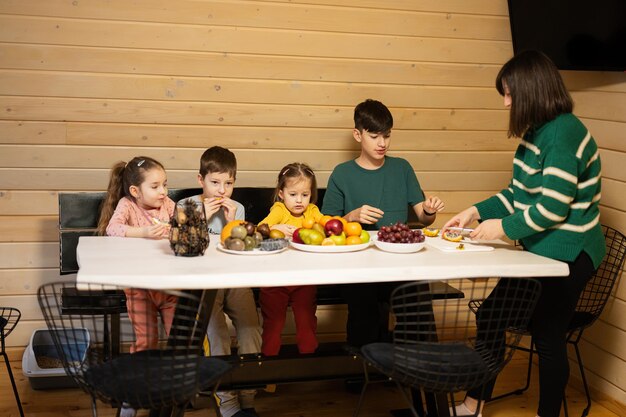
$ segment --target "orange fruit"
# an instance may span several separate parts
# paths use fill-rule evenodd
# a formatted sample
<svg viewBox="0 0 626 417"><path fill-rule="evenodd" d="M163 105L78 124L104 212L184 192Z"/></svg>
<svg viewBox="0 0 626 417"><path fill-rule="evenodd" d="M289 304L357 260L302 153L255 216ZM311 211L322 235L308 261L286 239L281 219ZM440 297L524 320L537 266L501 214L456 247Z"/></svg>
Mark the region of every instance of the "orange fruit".
<svg viewBox="0 0 626 417"><path fill-rule="evenodd" d="M315 220L312 218L305 218L302 222L302 228L309 229L311 229L315 223Z"/></svg>
<svg viewBox="0 0 626 417"><path fill-rule="evenodd" d="M236 226L244 224L246 222L243 220L234 220L227 223L222 230L222 231L220 235L220 240L222 244L223 244L225 240L229 237L230 237L232 229Z"/></svg>
<svg viewBox="0 0 626 417"><path fill-rule="evenodd" d="M344 231L348 237L355 236L360 236L362 230L362 226L357 222L347 222L344 226Z"/></svg>
<svg viewBox="0 0 626 417"><path fill-rule="evenodd" d="M360 244L364 243L361 240L360 236L356 235L358 236L348 236L346 239L346 245L353 245Z"/></svg>
<svg viewBox="0 0 626 417"><path fill-rule="evenodd" d="M332 218L332 216L328 215L323 215L318 222L320 224L323 226L325 226L326 222Z"/></svg>

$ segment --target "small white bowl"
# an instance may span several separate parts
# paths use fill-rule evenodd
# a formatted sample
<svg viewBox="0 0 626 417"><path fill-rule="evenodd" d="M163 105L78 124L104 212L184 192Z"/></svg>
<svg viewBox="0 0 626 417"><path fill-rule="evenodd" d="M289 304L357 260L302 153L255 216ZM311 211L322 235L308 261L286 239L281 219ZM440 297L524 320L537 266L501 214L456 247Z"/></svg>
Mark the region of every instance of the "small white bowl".
<svg viewBox="0 0 626 417"><path fill-rule="evenodd" d="M387 252L398 253L411 253L419 251L424 248L427 242L415 243L397 243L383 242L376 239L372 239L377 247L382 250Z"/></svg>

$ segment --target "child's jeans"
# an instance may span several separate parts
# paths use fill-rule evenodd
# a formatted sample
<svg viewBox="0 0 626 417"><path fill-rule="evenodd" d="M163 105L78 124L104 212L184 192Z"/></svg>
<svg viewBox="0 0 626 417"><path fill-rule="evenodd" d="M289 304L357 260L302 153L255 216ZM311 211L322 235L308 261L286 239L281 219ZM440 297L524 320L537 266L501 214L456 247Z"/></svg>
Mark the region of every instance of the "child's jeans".
<svg viewBox="0 0 626 417"><path fill-rule="evenodd" d="M299 352L305 354L314 352L318 346L316 335L317 321L316 314L316 286L289 286L287 287L262 287L260 293L260 302L263 318L263 332L262 336L263 342L262 351L265 356L274 356L279 353L281 344L281 335L286 319L287 306L291 305L296 325L296 338Z"/></svg>

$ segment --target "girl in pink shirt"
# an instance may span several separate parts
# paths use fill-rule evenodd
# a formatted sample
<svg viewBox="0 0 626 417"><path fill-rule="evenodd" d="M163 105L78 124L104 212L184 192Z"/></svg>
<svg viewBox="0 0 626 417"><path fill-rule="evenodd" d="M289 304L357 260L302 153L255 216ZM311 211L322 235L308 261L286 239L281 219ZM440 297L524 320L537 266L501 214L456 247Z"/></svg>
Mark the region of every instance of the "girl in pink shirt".
<svg viewBox="0 0 626 417"><path fill-rule="evenodd" d="M125 237L139 237L157 239L169 238L169 220L175 209L175 202L168 197L166 172L162 164L150 157L134 157L129 163L119 162L112 169L107 194L101 210L98 226L98 234L103 235ZM125 289L128 313L136 336L136 342L131 348L131 352L157 348L158 342L158 323L157 312L159 313L167 334L169 334L177 302L177 297L165 294L159 291L138 289Z"/></svg>

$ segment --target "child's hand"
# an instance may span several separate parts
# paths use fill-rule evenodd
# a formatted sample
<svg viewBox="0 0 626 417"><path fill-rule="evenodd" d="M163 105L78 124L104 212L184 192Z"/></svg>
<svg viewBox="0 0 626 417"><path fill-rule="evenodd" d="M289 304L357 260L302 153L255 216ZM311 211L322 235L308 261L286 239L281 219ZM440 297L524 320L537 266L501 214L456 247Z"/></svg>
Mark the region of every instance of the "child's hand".
<svg viewBox="0 0 626 417"><path fill-rule="evenodd" d="M442 211L445 207L445 205L441 199L435 196L431 196L433 197L429 197L422 203L422 207L424 211L431 213L436 213Z"/></svg>
<svg viewBox="0 0 626 417"><path fill-rule="evenodd" d="M221 206L224 210L224 214L227 221L230 221L235 220L236 211L237 207L235 202L232 199L228 198L223 198L221 201Z"/></svg>
<svg viewBox="0 0 626 417"><path fill-rule="evenodd" d="M203 203L205 211L205 215L207 220L211 218L222 206L223 197L212 197L210 198L204 198Z"/></svg>
<svg viewBox="0 0 626 417"><path fill-rule="evenodd" d="M143 229L145 239L146 238L157 239L169 238L170 225L166 223L160 223L145 227Z"/></svg>
<svg viewBox="0 0 626 417"><path fill-rule="evenodd" d="M275 229L280 231L284 233L286 238L291 238L294 232L297 228L297 227L285 224L277 224L273 226L272 225L271 229Z"/></svg>
<svg viewBox="0 0 626 417"><path fill-rule="evenodd" d="M358 222L364 224L372 224L376 223L379 219L383 217L384 213L381 209L367 205L363 205L363 206L359 208L352 211L345 216L346 220L354 222Z"/></svg>

